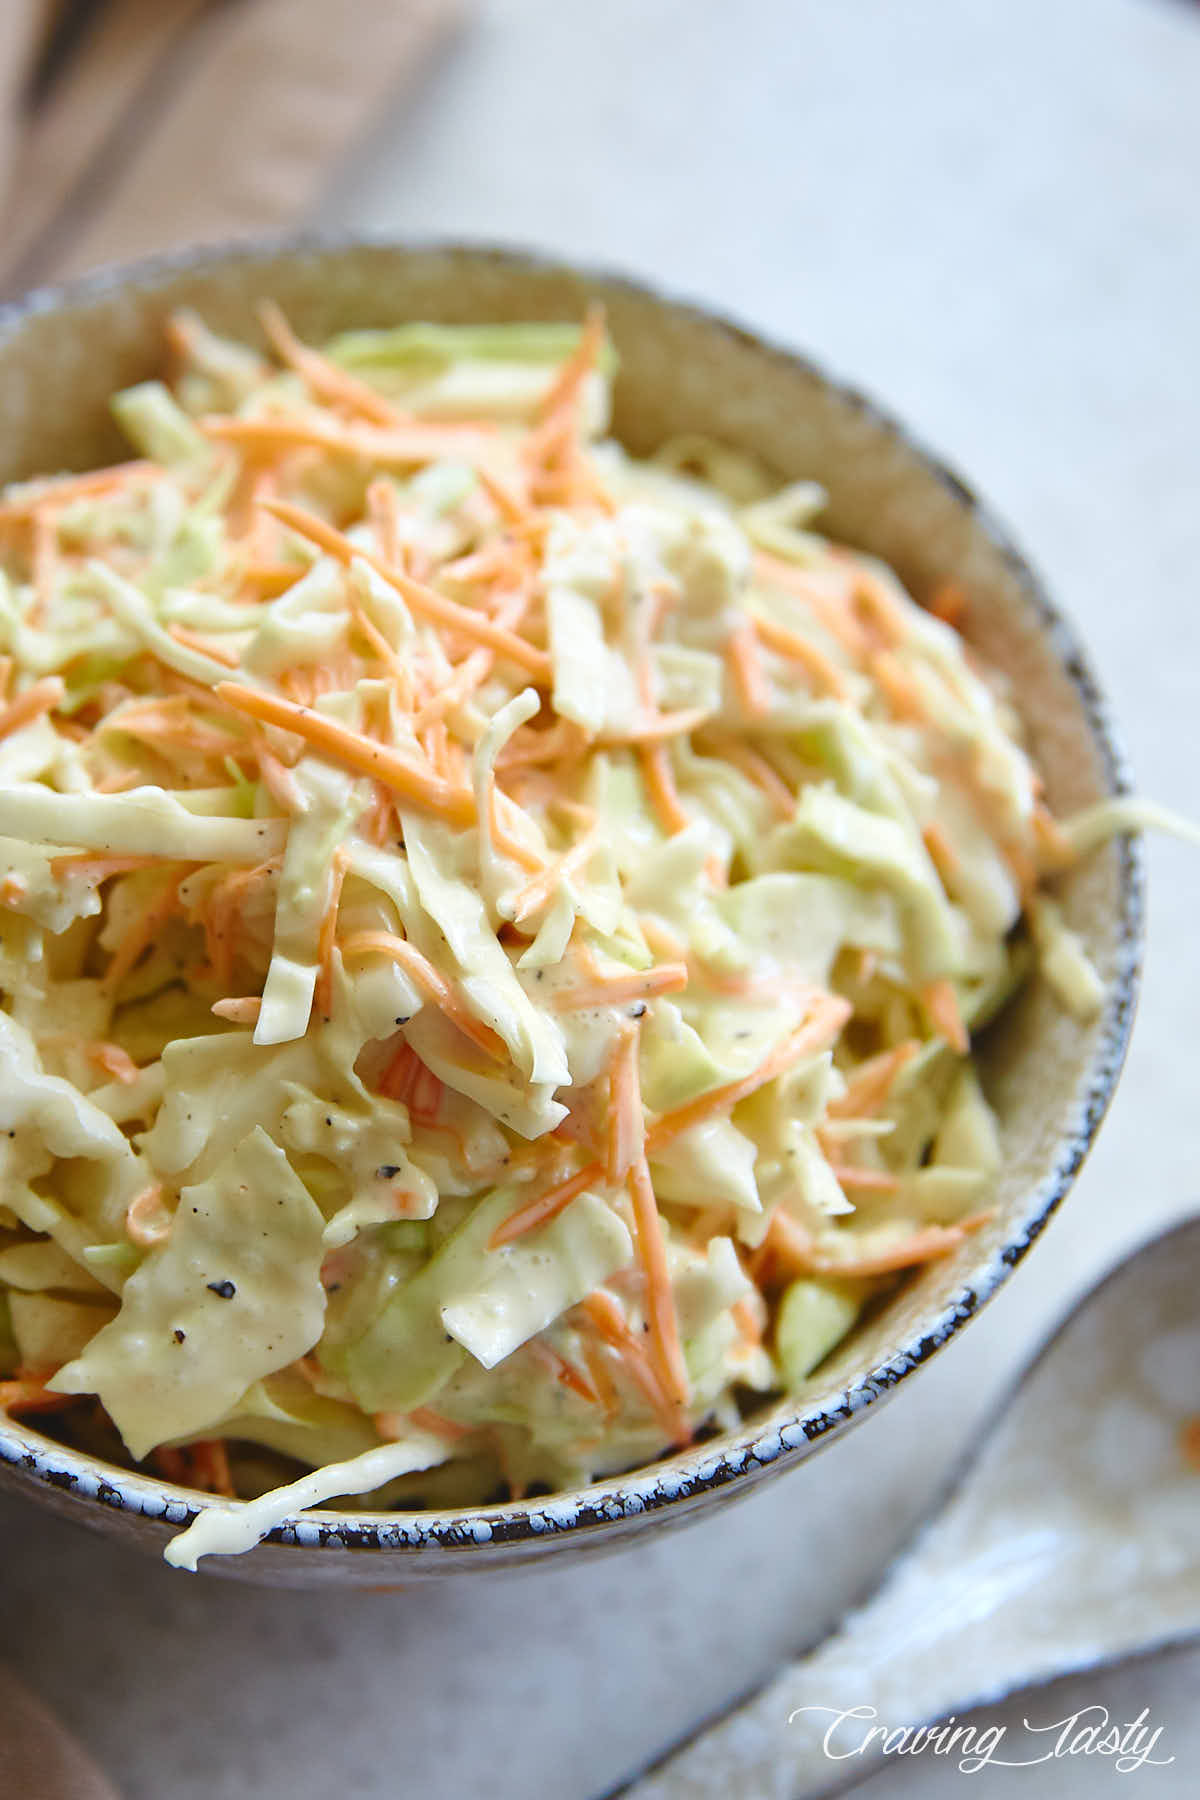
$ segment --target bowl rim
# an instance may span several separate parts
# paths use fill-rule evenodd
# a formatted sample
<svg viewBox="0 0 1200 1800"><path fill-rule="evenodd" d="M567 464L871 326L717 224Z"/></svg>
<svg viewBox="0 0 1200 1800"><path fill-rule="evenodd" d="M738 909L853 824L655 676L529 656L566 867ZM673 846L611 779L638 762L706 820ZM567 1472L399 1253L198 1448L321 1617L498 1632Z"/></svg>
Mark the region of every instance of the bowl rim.
<svg viewBox="0 0 1200 1800"><path fill-rule="evenodd" d="M569 1536L580 1541L637 1517L674 1508L679 1513L725 1486L745 1493L758 1475L793 1465L826 1436L885 1399L977 1314L1043 1231L1074 1182L1111 1102L1127 1051L1140 984L1145 905L1145 861L1138 836L1118 838L1117 967L1073 1110L1062 1121L1053 1156L1008 1238L965 1273L956 1292L885 1361L858 1375L839 1391L794 1404L786 1416L748 1422L732 1442L707 1451L703 1444L641 1468L546 1497L443 1511L346 1513L316 1508L281 1521L262 1542L295 1550L393 1552L408 1562L419 1552L508 1548L510 1555ZM380 230L283 232L171 251L113 265L0 302L0 347L31 320L132 289L152 295L157 283L210 269L269 264L283 255L339 256L360 253L462 257L519 270L557 274L654 302L772 361L803 372L899 445L957 500L1008 567L1027 599L1059 665L1077 695L1110 792L1119 797L1134 792L1129 763L1110 705L1074 627L1049 597L1045 584L1009 530L966 481L888 408L810 356L703 302L622 271L537 249L466 238L402 237ZM56 1442L0 1413L0 1472L16 1476L155 1525L184 1526L215 1500L185 1488L112 1465Z"/></svg>

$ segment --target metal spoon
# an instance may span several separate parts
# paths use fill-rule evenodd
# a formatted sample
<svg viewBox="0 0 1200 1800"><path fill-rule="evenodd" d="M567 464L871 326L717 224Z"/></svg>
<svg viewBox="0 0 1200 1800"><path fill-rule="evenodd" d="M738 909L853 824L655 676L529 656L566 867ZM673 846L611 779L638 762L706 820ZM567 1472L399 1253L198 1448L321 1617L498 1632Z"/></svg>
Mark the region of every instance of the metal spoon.
<svg viewBox="0 0 1200 1800"><path fill-rule="evenodd" d="M1192 1218L1137 1251L1085 1295L1028 1367L938 1511L870 1599L813 1651L794 1662L755 1695L621 1791L626 1800L809 1800L853 1785L879 1766L879 1754L852 1754L876 1720L890 1728L947 1718L1026 1686L1200 1636L1200 1218ZM846 1725L836 1723L840 1711L874 1708Z"/></svg>

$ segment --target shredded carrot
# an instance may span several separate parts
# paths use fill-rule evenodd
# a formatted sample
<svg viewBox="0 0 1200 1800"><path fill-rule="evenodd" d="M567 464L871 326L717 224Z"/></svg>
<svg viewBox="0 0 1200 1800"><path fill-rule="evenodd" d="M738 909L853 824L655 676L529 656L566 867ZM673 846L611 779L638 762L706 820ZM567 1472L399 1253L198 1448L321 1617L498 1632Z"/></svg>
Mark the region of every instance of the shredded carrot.
<svg viewBox="0 0 1200 1800"><path fill-rule="evenodd" d="M889 590L879 576L859 563L853 562L855 598L861 608L869 614L873 626L892 644L902 643L909 635L909 620L903 605Z"/></svg>
<svg viewBox="0 0 1200 1800"><path fill-rule="evenodd" d="M919 1052L920 1044L916 1039L909 1039L861 1064L848 1080L845 1093L839 1098L829 1102L826 1109L828 1117L836 1119L869 1117L877 1113L885 1102L897 1077Z"/></svg>
<svg viewBox="0 0 1200 1800"><path fill-rule="evenodd" d="M372 1422L380 1437L392 1442L405 1436L411 1426L450 1441L456 1441L470 1434L473 1427L454 1421L427 1407L417 1407L405 1413L381 1412L374 1415Z"/></svg>
<svg viewBox="0 0 1200 1800"><path fill-rule="evenodd" d="M0 880L0 905L10 908L18 908L28 894L28 885L24 878L10 872Z"/></svg>
<svg viewBox="0 0 1200 1800"><path fill-rule="evenodd" d="M553 1347L537 1336L527 1340L524 1348L557 1383L566 1387L591 1404L600 1405L600 1397L593 1383Z"/></svg>
<svg viewBox="0 0 1200 1800"><path fill-rule="evenodd" d="M783 820L791 819L795 811L796 797L766 757L747 743L731 738L720 740L719 753L723 759L738 768L768 799L776 816Z"/></svg>
<svg viewBox="0 0 1200 1800"><path fill-rule="evenodd" d="M515 733L498 756L497 765L500 771L506 773L515 768L526 768L568 760L584 753L591 739L575 721L559 718L551 728L535 729L529 725L522 727Z"/></svg>
<svg viewBox="0 0 1200 1800"><path fill-rule="evenodd" d="M160 1446L152 1452L152 1461L159 1472L169 1483L232 1499L235 1492L224 1441L219 1439L197 1440L185 1446Z"/></svg>
<svg viewBox="0 0 1200 1800"><path fill-rule="evenodd" d="M830 1169L842 1189L858 1189L867 1191L888 1192L898 1191L900 1186L899 1178L890 1172L842 1162L830 1163Z"/></svg>
<svg viewBox="0 0 1200 1800"><path fill-rule="evenodd" d="M197 651L231 669L239 666L240 658L232 648L196 633L178 622L174 622L168 628L169 635L181 644Z"/></svg>
<svg viewBox="0 0 1200 1800"><path fill-rule="evenodd" d="M710 709L699 707L690 709L681 709L672 713L655 714L626 729L604 730L593 740L598 747L615 747L625 745L659 745L664 740L687 735L712 717Z"/></svg>
<svg viewBox="0 0 1200 1800"><path fill-rule="evenodd" d="M171 1222L162 1205L162 1185L155 1181L140 1192L128 1205L125 1216L126 1233L133 1243L142 1248L150 1249L165 1241L169 1235Z"/></svg>
<svg viewBox="0 0 1200 1800"><path fill-rule="evenodd" d="M191 1486L190 1465L182 1450L169 1446L159 1446L152 1451L151 1460L157 1471L168 1481L178 1486Z"/></svg>
<svg viewBox="0 0 1200 1800"><path fill-rule="evenodd" d="M757 552L755 559L755 570L760 579L803 600L830 636L854 657L862 656L870 648L870 637L850 608L851 586L847 580L843 591L836 596L825 591L815 573L797 568L766 552Z"/></svg>
<svg viewBox="0 0 1200 1800"><path fill-rule="evenodd" d="M414 945L390 932L374 930L361 930L351 934L342 944L342 954L347 959L367 954L377 953L390 957L465 1036L493 1059L507 1061L508 1053L505 1043L492 1028L477 1019L440 973Z"/></svg>
<svg viewBox="0 0 1200 1800"><path fill-rule="evenodd" d="M588 309L577 346L563 365L538 407L537 418L541 424L560 418L576 407L584 382L595 366L604 343L606 324L605 310L600 303L593 303Z"/></svg>
<svg viewBox="0 0 1200 1800"><path fill-rule="evenodd" d="M347 865L346 853L338 848L331 859L328 896L319 931L318 946L319 972L315 989L314 1002L319 1016L327 1020L332 1012L333 955L341 894Z"/></svg>
<svg viewBox="0 0 1200 1800"><path fill-rule="evenodd" d="M365 424L352 424L295 413L265 413L252 416L208 415L196 421L202 433L213 441L231 444L253 455L275 455L295 448L313 448L333 454L389 466L419 465L452 457L475 463L492 453L493 437L484 427L445 425L412 421L388 427Z"/></svg>
<svg viewBox="0 0 1200 1800"><path fill-rule="evenodd" d="M661 1386L669 1401L679 1408L685 1426L690 1387L681 1345L673 1292L668 1271L666 1244L646 1154L638 1058L640 1034L635 1025L619 1049L610 1104L614 1114L624 1115L609 1138L608 1171L610 1181L625 1179L633 1210L636 1245L646 1279L648 1315Z"/></svg>
<svg viewBox="0 0 1200 1800"><path fill-rule="evenodd" d="M582 874L600 843L599 827L593 823L577 842L538 872L513 898L511 916L514 923L521 925L550 900L562 883Z"/></svg>
<svg viewBox="0 0 1200 1800"><path fill-rule="evenodd" d="M961 861L944 830L937 821L931 821L922 830L922 839L943 883L952 883L961 870Z"/></svg>
<svg viewBox="0 0 1200 1800"><path fill-rule="evenodd" d="M168 876L164 886L131 923L122 940L112 955L103 979L103 985L110 993L116 991L140 959L144 951L152 945L159 930L178 908L180 875L177 871Z"/></svg>
<svg viewBox="0 0 1200 1800"><path fill-rule="evenodd" d="M638 1022L626 1020L617 1031L614 1053L610 1064L606 1178L611 1185L620 1185L641 1153L645 1130L638 1077L640 1031Z"/></svg>
<svg viewBox="0 0 1200 1800"><path fill-rule="evenodd" d="M304 792L293 773L262 744L256 744L255 753L261 779L271 797L285 814L294 815L302 812L305 802Z"/></svg>
<svg viewBox="0 0 1200 1800"><path fill-rule="evenodd" d="M1032 819L1033 831L1041 861L1053 872L1072 866L1077 859L1077 855L1069 838L1043 803L1039 801L1033 806Z"/></svg>
<svg viewBox="0 0 1200 1800"><path fill-rule="evenodd" d="M253 889L269 880L279 867L281 859L277 857L247 870L238 870L225 877L208 897L204 920L207 947L214 978L224 986L231 981L238 944L236 922Z"/></svg>
<svg viewBox="0 0 1200 1800"><path fill-rule="evenodd" d="M31 616L34 622L43 622L52 606L60 568L60 558L56 510L44 505L38 507L33 514L32 571L33 601Z"/></svg>
<svg viewBox="0 0 1200 1800"><path fill-rule="evenodd" d="M21 692L0 711L0 741L60 705L65 693L65 685L59 676L49 676L37 681Z"/></svg>
<svg viewBox="0 0 1200 1800"><path fill-rule="evenodd" d="M419 733L447 715L463 704L488 676L494 663L494 651L477 647L458 667L453 678L424 704L414 720L414 729Z"/></svg>
<svg viewBox="0 0 1200 1800"><path fill-rule="evenodd" d="M436 1124L445 1085L420 1059L407 1042L402 1042L394 1057L385 1069L378 1083L378 1091L385 1097L398 1100L405 1104L414 1122L428 1126Z"/></svg>
<svg viewBox="0 0 1200 1800"><path fill-rule="evenodd" d="M340 404L378 425L391 426L402 422L398 414L377 390L341 369L319 352L304 344L294 335L283 311L273 300L261 301L257 309L265 334L280 360L300 374L316 399L334 404Z"/></svg>
<svg viewBox="0 0 1200 1800"><path fill-rule="evenodd" d="M397 491L392 481L384 477L377 477L369 483L366 492L366 515L372 527L383 563L393 567L404 567L404 547L400 527L400 516Z"/></svg>
<svg viewBox="0 0 1200 1800"><path fill-rule="evenodd" d="M838 996L830 994L817 997L808 1017L755 1069L746 1076L700 1095L696 1099L660 1115L647 1132L646 1145L648 1153L652 1153L692 1126L715 1113L730 1109L799 1061L828 1047L836 1038L852 1012L851 1004Z"/></svg>
<svg viewBox="0 0 1200 1800"><path fill-rule="evenodd" d="M617 1352L629 1376L642 1393L659 1423L668 1442L680 1448L690 1441L691 1434L685 1420L680 1419L680 1409L663 1390L660 1379L651 1365L643 1346L635 1336L615 1298L605 1290L598 1289L584 1299L580 1305L599 1336Z"/></svg>
<svg viewBox="0 0 1200 1800"><path fill-rule="evenodd" d="M246 996L228 998L214 1002L210 1009L215 1016L238 1025L256 1025L261 1012L261 996Z"/></svg>
<svg viewBox="0 0 1200 1800"><path fill-rule="evenodd" d="M669 960L686 962L688 955L688 940L678 937L654 915L639 915L638 924L647 946L653 953Z"/></svg>
<svg viewBox="0 0 1200 1800"><path fill-rule="evenodd" d="M764 615L754 614L752 621L753 630L764 643L785 657L800 664L826 693L843 702L850 700L850 691L843 673L826 653L809 639Z"/></svg>
<svg viewBox="0 0 1200 1800"><path fill-rule="evenodd" d="M686 1431L686 1405L691 1391L682 1351L673 1293L667 1265L666 1244L646 1156L640 1155L627 1175L627 1186L633 1208L637 1249L646 1276L648 1313L661 1386L669 1401L679 1408L682 1427Z"/></svg>
<svg viewBox="0 0 1200 1800"><path fill-rule="evenodd" d="M17 1378L0 1381L0 1411L11 1414L59 1411L78 1402L78 1396L55 1393L47 1388L43 1379L36 1377Z"/></svg>
<svg viewBox="0 0 1200 1800"><path fill-rule="evenodd" d="M1179 1444L1182 1456L1192 1469L1200 1472L1200 1414L1188 1420L1180 1427Z"/></svg>
<svg viewBox="0 0 1200 1800"><path fill-rule="evenodd" d="M603 1408L606 1424L616 1417L620 1409L619 1394L609 1369L605 1346L586 1336L582 1341L581 1352L592 1384L596 1392L598 1404Z"/></svg>
<svg viewBox="0 0 1200 1800"><path fill-rule="evenodd" d="M1036 890L1038 882L1038 872L1034 857L1028 847L1009 840L998 843L998 847L1024 905L1028 904Z"/></svg>
<svg viewBox="0 0 1200 1800"><path fill-rule="evenodd" d="M678 991L688 984L688 968L686 963L673 963L641 971L606 974L598 971L591 981L577 986L558 988L546 997L556 1011L574 1011L590 1008L619 1005L648 1000L663 994Z"/></svg>
<svg viewBox="0 0 1200 1800"><path fill-rule="evenodd" d="M748 1296L730 1306L730 1314L738 1328L742 1343L749 1347L757 1346L762 1342L764 1331L764 1309L760 1299L757 1304Z"/></svg>
<svg viewBox="0 0 1200 1800"><path fill-rule="evenodd" d="M948 979L942 978L925 984L921 991L922 1003L934 1028L959 1055L968 1055L970 1045L968 1032L962 1019L953 985Z"/></svg>
<svg viewBox="0 0 1200 1800"><path fill-rule="evenodd" d="M690 818L683 806L676 787L667 750L661 742L639 746L639 757L647 790L660 824L668 836L676 835L690 824Z"/></svg>
<svg viewBox="0 0 1200 1800"><path fill-rule="evenodd" d="M743 619L731 633L726 643L725 656L735 690L745 711L752 717L762 717L771 710L771 690L757 645L755 623Z"/></svg>
<svg viewBox="0 0 1200 1800"><path fill-rule="evenodd" d="M547 680L551 673L550 657L492 620L452 600L357 547L339 531L305 510L285 502L271 502L266 509L283 523L347 565L360 556L385 580L397 589L413 611L491 647L537 676Z"/></svg>
<svg viewBox="0 0 1200 1800"><path fill-rule="evenodd" d="M929 708L926 699L913 675L902 666L893 653L879 651L871 658L870 671L896 718L924 725L930 722Z"/></svg>
<svg viewBox="0 0 1200 1800"><path fill-rule="evenodd" d="M771 1215L761 1243L750 1257L747 1267L751 1278L761 1290L776 1280L778 1265L789 1274L810 1271L813 1246L812 1234L780 1206L776 1206Z"/></svg>
<svg viewBox="0 0 1200 1800"><path fill-rule="evenodd" d="M950 1254L964 1242L967 1236L990 1219L991 1212L983 1212L949 1226L931 1225L923 1227L906 1238L875 1252L866 1251L856 1256L831 1255L814 1252L810 1255L807 1266L814 1273L861 1277L890 1273Z"/></svg>
<svg viewBox="0 0 1200 1800"><path fill-rule="evenodd" d="M37 511L51 501L59 507L125 486L138 477L160 475L160 470L147 460L133 460L128 462L85 472L43 479L26 485L0 502L0 523L31 520Z"/></svg>
<svg viewBox="0 0 1200 1800"><path fill-rule="evenodd" d="M191 1469L191 1484L200 1490L231 1499L235 1492L225 1442L220 1439L195 1440L187 1449L190 1453Z"/></svg>
<svg viewBox="0 0 1200 1800"><path fill-rule="evenodd" d="M508 524L518 526L528 526L533 520L533 513L527 502L508 488L486 465L481 463L476 469L476 477L503 520Z"/></svg>
<svg viewBox="0 0 1200 1800"><path fill-rule="evenodd" d="M260 598L267 600L275 598L285 592L305 574L306 566L297 563L279 562L248 562L242 566L240 577L242 583L254 589Z"/></svg>
<svg viewBox="0 0 1200 1800"><path fill-rule="evenodd" d="M132 1085L140 1075L140 1068L120 1045L106 1041L91 1043L88 1048L89 1058L95 1065L122 1085Z"/></svg>
<svg viewBox="0 0 1200 1800"><path fill-rule="evenodd" d="M396 684L402 709L408 711L411 705L411 679L408 671L399 655L360 603L355 603L351 610L355 624L389 673Z"/></svg>
<svg viewBox="0 0 1200 1800"><path fill-rule="evenodd" d="M475 816L474 796L469 789L458 789L402 759L399 754L330 717L257 688L224 682L216 684L215 693L235 710L305 738L312 747L360 773L374 776L412 805L444 817L458 825L472 824Z"/></svg>
<svg viewBox="0 0 1200 1800"><path fill-rule="evenodd" d="M603 1164L595 1162L556 1183L525 1203L497 1227L489 1241L489 1248L496 1248L553 1219L582 1192L603 1182L605 1173Z"/></svg>
<svg viewBox="0 0 1200 1800"><path fill-rule="evenodd" d="M691 1127L716 1113L729 1110L800 1060L825 1048L838 1034L852 1011L849 1003L834 995L821 995L807 1019L780 1044L757 1068L738 1080L713 1089L678 1107L661 1114L646 1131L645 1152L650 1156ZM584 1190L605 1181L605 1165L595 1162L523 1202L492 1234L489 1247L498 1247L551 1220Z"/></svg>
<svg viewBox="0 0 1200 1800"><path fill-rule="evenodd" d="M967 602L966 592L959 582L952 580L944 580L935 587L927 603L928 610L956 630L961 630L965 615Z"/></svg>

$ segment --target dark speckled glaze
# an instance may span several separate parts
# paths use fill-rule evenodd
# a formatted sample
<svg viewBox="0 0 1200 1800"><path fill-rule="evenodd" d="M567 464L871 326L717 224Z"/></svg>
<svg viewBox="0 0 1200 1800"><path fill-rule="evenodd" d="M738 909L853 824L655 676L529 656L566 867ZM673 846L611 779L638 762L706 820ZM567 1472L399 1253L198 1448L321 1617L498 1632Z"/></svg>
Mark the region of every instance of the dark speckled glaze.
<svg viewBox="0 0 1200 1800"><path fill-rule="evenodd" d="M760 455L784 478L815 477L830 492L829 531L889 560L919 599L951 576L968 591L967 634L985 657L1008 672L1053 806L1059 813L1130 786L1106 703L1080 645L1017 548L972 491L872 403L804 360L712 315L617 278L502 249L308 241L189 253L31 295L0 310L0 481L58 468L83 468L119 452L105 404L111 390L156 370L161 316L176 305L197 305L217 327L254 335L253 300L273 294L305 336L423 316L447 321L579 317L589 297L603 299L621 359L613 428L632 451L645 452L672 432L702 430ZM983 1077L1000 1119L1005 1156L993 1219L955 1254L919 1272L796 1393L722 1436L644 1469L550 1498L435 1514L313 1512L285 1524L249 1555L203 1562L216 1573L283 1585L385 1585L604 1549L733 1499L850 1427L960 1330L1033 1244L1070 1186L1097 1132L1120 1072L1136 1003L1144 884L1137 843L1119 839L1062 883L1061 902L1108 984L1102 1016L1086 1027L1065 1018L1036 981L988 1032L980 1050ZM199 1497L64 1448L24 1423L0 1417L0 1481L114 1537L155 1551L192 1516Z"/></svg>

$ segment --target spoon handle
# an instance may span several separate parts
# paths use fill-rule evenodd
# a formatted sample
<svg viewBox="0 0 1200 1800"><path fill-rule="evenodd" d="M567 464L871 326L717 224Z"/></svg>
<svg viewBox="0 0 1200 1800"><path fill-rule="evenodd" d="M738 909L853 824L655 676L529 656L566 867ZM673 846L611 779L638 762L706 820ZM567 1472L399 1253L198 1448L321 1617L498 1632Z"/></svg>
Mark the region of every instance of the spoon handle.
<svg viewBox="0 0 1200 1800"><path fill-rule="evenodd" d="M998 1539L968 1562L933 1570L936 1530L917 1553L899 1564L880 1590L814 1650L787 1666L752 1697L625 1791L626 1800L728 1800L806 1800L843 1791L873 1771L886 1733L946 1715L1077 1663L1052 1636L1042 1639L1044 1619L1029 1594L1045 1577L1049 1558L1063 1549L1056 1532Z"/></svg>

